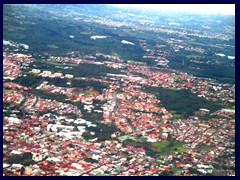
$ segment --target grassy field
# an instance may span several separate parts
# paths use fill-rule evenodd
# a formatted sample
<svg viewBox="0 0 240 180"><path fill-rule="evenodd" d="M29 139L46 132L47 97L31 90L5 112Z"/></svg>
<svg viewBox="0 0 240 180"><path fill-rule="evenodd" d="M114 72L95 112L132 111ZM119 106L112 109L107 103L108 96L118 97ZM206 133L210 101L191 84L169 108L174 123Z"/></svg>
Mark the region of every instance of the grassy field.
<svg viewBox="0 0 240 180"><path fill-rule="evenodd" d="M206 151L206 152L210 151L216 147L212 146L206 145L202 145L196 149L199 151Z"/></svg>
<svg viewBox="0 0 240 180"><path fill-rule="evenodd" d="M97 92L98 91L92 91L86 90L88 91L84 91L80 92L83 94L83 97L86 97Z"/></svg>
<svg viewBox="0 0 240 180"><path fill-rule="evenodd" d="M155 147L158 152L160 152L169 145L169 142L165 140L164 140L160 142L156 142L152 143L152 146Z"/></svg>
<svg viewBox="0 0 240 180"><path fill-rule="evenodd" d="M48 48L55 49L60 48L58 46L54 45L47 45Z"/></svg>
<svg viewBox="0 0 240 180"><path fill-rule="evenodd" d="M15 90L11 89L4 89L3 92L7 92L11 93L12 92L17 92Z"/></svg>
<svg viewBox="0 0 240 180"><path fill-rule="evenodd" d="M156 150L156 152L161 154L162 155L168 155L173 154L177 152L183 152L187 150L187 148L183 147L184 143L185 142L176 141L171 142L173 143L168 142L170 141L164 140L160 142L156 142L152 143L152 145Z"/></svg>
<svg viewBox="0 0 240 180"><path fill-rule="evenodd" d="M193 59L198 58L202 58L204 56L198 55L188 55L185 57L192 59L190 58L195 58Z"/></svg>

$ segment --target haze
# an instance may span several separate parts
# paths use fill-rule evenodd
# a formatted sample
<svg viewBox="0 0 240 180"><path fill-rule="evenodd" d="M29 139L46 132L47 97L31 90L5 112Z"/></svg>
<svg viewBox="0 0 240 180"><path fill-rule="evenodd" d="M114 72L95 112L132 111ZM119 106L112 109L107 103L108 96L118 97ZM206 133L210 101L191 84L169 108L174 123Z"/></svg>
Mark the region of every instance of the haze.
<svg viewBox="0 0 240 180"><path fill-rule="evenodd" d="M196 13L207 14L220 14L231 15L235 15L235 4L117 4L114 6L123 7L135 8L146 9L153 9L158 10L156 9L163 10L175 11L186 12Z"/></svg>

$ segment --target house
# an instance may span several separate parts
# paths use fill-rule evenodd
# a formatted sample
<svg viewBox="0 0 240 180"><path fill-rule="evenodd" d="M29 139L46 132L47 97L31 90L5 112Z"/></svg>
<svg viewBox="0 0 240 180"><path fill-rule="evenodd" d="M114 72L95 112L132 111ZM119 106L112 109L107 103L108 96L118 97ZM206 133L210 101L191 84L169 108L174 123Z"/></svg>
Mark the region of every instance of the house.
<svg viewBox="0 0 240 180"><path fill-rule="evenodd" d="M73 78L73 75L69 74L66 74L65 77L70 79Z"/></svg>
<svg viewBox="0 0 240 180"><path fill-rule="evenodd" d="M43 71L42 74L42 76L51 76L52 75L51 71Z"/></svg>
<svg viewBox="0 0 240 180"><path fill-rule="evenodd" d="M62 77L62 73L57 72L57 73L52 74L55 76L53 77Z"/></svg>
<svg viewBox="0 0 240 180"><path fill-rule="evenodd" d="M42 71L39 69L32 69L32 72L38 74Z"/></svg>

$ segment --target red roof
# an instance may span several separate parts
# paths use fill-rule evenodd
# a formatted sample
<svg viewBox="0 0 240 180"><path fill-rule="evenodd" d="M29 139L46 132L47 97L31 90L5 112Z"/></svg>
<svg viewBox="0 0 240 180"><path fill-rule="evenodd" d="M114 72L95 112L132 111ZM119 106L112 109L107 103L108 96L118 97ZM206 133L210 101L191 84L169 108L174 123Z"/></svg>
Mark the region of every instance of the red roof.
<svg viewBox="0 0 240 180"><path fill-rule="evenodd" d="M66 166L70 169L74 169L75 171L76 168L70 165L68 165Z"/></svg>
<svg viewBox="0 0 240 180"><path fill-rule="evenodd" d="M146 151L142 148L138 148L138 151L143 152L144 152Z"/></svg>
<svg viewBox="0 0 240 180"><path fill-rule="evenodd" d="M62 147L63 146L66 146L70 144L70 142L65 141L61 142Z"/></svg>
<svg viewBox="0 0 240 180"><path fill-rule="evenodd" d="M96 146L94 145L88 145L87 147L90 149L96 149Z"/></svg>
<svg viewBox="0 0 240 180"><path fill-rule="evenodd" d="M146 171L154 172L158 169L155 168L148 168Z"/></svg>

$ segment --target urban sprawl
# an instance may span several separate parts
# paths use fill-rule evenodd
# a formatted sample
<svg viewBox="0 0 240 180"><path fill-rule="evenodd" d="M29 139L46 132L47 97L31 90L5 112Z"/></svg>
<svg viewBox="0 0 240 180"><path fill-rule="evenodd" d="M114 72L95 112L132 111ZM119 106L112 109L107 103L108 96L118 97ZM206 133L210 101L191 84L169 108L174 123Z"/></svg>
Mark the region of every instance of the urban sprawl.
<svg viewBox="0 0 240 180"><path fill-rule="evenodd" d="M235 85L220 83L213 79L197 77L167 67L168 60L159 55L158 59L159 63L166 66L167 71L155 71L145 64L133 63L127 63L122 59L112 56L99 53L91 56L93 60L73 57L56 57L52 56L42 61L47 63L54 62L60 65L57 72L37 68L30 68L30 65L36 61L32 56L15 52L3 52L3 61L4 78L3 87L3 102L10 105L2 110L9 113L3 117L3 174L7 176L13 175L34 176L44 175L49 176L96 176L103 175L136 176L180 175L188 176L213 174L224 172L223 175L235 175L235 106L231 109L222 108L214 112L207 109L201 108L188 118L174 118L174 112L169 111L154 94L143 90L144 87L160 87L178 90L188 90L200 97L210 101L223 103L235 102ZM70 73L64 73L61 68L71 69L72 65L80 65L83 64L91 64L113 68L123 73L108 73L104 76L98 77L77 77ZM83 111L89 114L94 113L102 113L102 118L98 120L102 125L115 126L118 130L112 133L107 140L99 141L90 128L97 128L96 124L84 116ZM157 157L153 157L147 152L148 145L141 145L143 140L148 144L158 144L169 146L170 139L182 145L174 148L168 153L160 153ZM74 79L107 84L101 93L90 87L83 89L70 86ZM25 86L13 81L17 78L27 76L27 73L42 78L37 87ZM68 86L55 86L43 78L56 78L67 79ZM75 103L61 102L50 98L51 95L64 96L70 102ZM49 93L49 98L40 97L30 91L35 90ZM225 157L224 165L230 168L226 170L222 169L223 164L218 161ZM109 59L101 62L95 60L99 56ZM82 110L75 105L78 101L84 105ZM208 115L210 119L205 121L200 117ZM100 102L101 106L97 108L96 102ZM149 52L144 56L153 56ZM83 134L88 134L90 138L86 138Z"/></svg>

